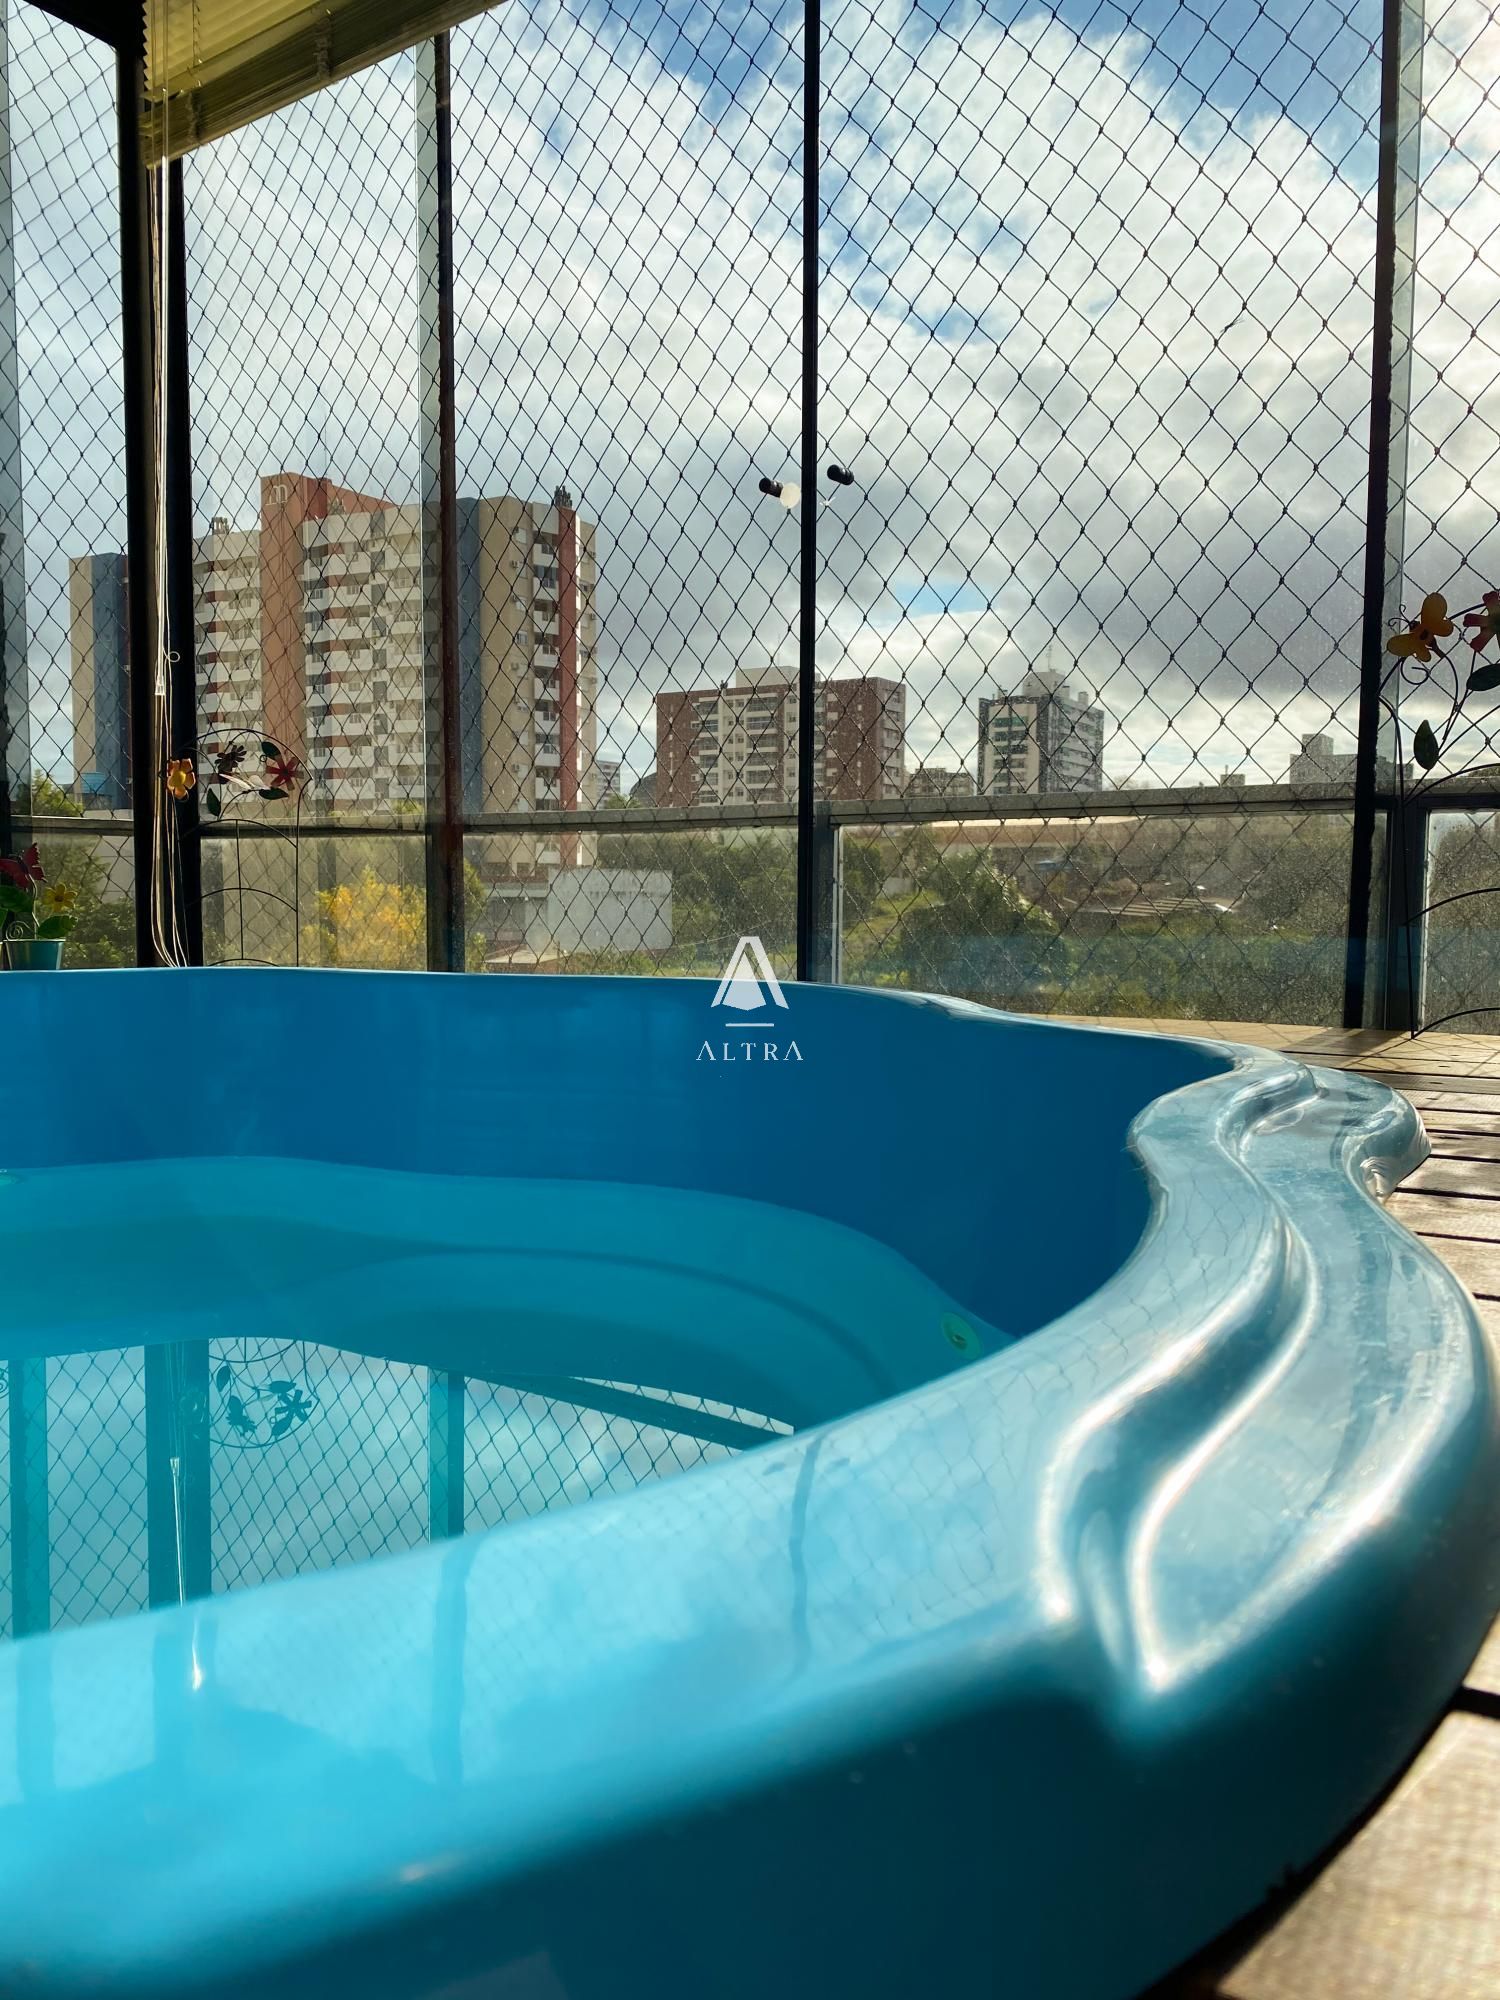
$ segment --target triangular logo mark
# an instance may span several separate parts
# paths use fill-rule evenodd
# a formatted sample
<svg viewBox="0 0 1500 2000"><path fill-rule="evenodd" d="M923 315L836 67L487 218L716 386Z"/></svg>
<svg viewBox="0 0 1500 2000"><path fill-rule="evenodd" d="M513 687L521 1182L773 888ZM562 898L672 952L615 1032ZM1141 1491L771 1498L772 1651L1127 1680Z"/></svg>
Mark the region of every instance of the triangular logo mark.
<svg viewBox="0 0 1500 2000"><path fill-rule="evenodd" d="M756 936L746 936L739 939L711 1003L715 1007L724 1006L743 1011L755 1010L769 1003L786 1010L788 1003L760 939Z"/></svg>

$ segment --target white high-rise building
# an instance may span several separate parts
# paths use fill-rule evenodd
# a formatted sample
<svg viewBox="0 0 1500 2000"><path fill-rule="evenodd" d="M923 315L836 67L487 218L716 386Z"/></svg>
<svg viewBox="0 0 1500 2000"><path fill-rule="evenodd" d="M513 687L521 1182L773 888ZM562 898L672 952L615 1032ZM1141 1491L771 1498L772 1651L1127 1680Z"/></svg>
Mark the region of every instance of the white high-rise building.
<svg viewBox="0 0 1500 2000"><path fill-rule="evenodd" d="M1103 786L1102 753L1105 711L1069 688L1064 673L1045 669L1031 669L1015 692L981 699L978 704L978 790L981 796L1097 790Z"/></svg>

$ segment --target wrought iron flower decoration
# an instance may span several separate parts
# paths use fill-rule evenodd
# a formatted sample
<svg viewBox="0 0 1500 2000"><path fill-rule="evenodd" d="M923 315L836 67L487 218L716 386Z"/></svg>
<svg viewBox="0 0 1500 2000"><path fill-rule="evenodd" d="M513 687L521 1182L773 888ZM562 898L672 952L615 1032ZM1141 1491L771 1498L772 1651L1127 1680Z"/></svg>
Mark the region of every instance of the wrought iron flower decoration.
<svg viewBox="0 0 1500 2000"><path fill-rule="evenodd" d="M1445 597L1435 592L1424 599L1419 617L1411 621L1406 632L1397 635L1388 642L1387 649L1392 655L1404 659L1414 659L1426 666L1442 651L1437 641L1452 636L1456 628L1449 615Z"/></svg>
<svg viewBox="0 0 1500 2000"><path fill-rule="evenodd" d="M1471 628L1469 644L1476 653L1483 651L1491 638L1500 637L1500 591L1487 591L1483 596L1480 609L1464 614L1463 623L1466 628Z"/></svg>
<svg viewBox="0 0 1500 2000"><path fill-rule="evenodd" d="M232 804L254 797L271 802L286 799L299 791L305 777L299 757L271 738L247 730L239 740L225 741L222 737L204 753L211 764L203 799L204 810L210 818L221 819ZM263 769L258 773L247 767L253 747L257 745Z"/></svg>
<svg viewBox="0 0 1500 2000"><path fill-rule="evenodd" d="M36 886L45 880L45 873L41 863L37 846L31 844L20 857L0 856L0 874L14 887L31 896Z"/></svg>
<svg viewBox="0 0 1500 2000"><path fill-rule="evenodd" d="M301 772L300 761L293 753L279 753L274 756L267 755L266 770L267 788L262 791L262 796L272 798L287 796L299 782Z"/></svg>
<svg viewBox="0 0 1500 2000"><path fill-rule="evenodd" d="M243 1361L238 1367L226 1358L213 1373L218 1415L224 1426L224 1441L248 1449L262 1449L279 1441L309 1421L318 1409L319 1399L315 1391L305 1384L305 1355L302 1359L303 1381L281 1376L262 1381L254 1380Z"/></svg>
<svg viewBox="0 0 1500 2000"><path fill-rule="evenodd" d="M1390 671L1417 686L1429 686L1435 677L1427 671L1437 662L1444 663L1448 712L1436 729L1428 719L1421 720L1411 738L1412 753L1422 773L1431 773L1442 759L1459 724L1467 695L1500 688L1500 662L1476 662L1465 678L1444 655L1443 644L1458 629L1441 592L1424 597L1419 616L1387 641L1386 650L1399 664ZM1500 590L1487 590L1479 603L1459 613L1474 654L1481 653L1491 637L1500 638ZM1400 714L1393 700L1382 697L1399 734Z"/></svg>

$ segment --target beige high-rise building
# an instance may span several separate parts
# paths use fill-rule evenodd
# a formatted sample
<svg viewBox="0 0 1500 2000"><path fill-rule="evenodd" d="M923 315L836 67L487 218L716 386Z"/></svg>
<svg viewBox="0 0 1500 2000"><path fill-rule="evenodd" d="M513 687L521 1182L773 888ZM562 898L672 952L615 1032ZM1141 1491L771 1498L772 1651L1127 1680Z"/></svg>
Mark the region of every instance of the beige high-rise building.
<svg viewBox="0 0 1500 2000"><path fill-rule="evenodd" d="M196 625L195 635L200 727L210 731L216 727L272 732L272 721L265 711L261 645L260 537L257 530L233 530L222 516L212 521L209 533L195 543L194 562Z"/></svg>
<svg viewBox="0 0 1500 2000"><path fill-rule="evenodd" d="M465 796L469 812L506 812L538 807L570 809L599 803L596 756L598 692L595 528L579 518L567 491L559 488L549 508L508 496L460 502L461 671Z"/></svg>

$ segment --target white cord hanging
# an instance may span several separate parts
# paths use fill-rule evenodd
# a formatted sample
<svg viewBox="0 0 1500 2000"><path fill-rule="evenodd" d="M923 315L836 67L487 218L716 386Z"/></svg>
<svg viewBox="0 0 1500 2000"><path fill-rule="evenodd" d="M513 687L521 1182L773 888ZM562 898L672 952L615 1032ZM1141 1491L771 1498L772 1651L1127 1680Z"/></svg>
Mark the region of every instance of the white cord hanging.
<svg viewBox="0 0 1500 2000"><path fill-rule="evenodd" d="M145 780L153 787L150 899L151 935L158 958L164 965L185 966L189 961L171 885L178 879L180 844L177 803L165 785L174 735L172 668L176 660L167 589L166 477L168 418L167 343L165 337L170 206L167 197L168 166L164 160L150 166L147 185L152 284L154 433L153 519L156 653L152 666L152 744Z"/></svg>

